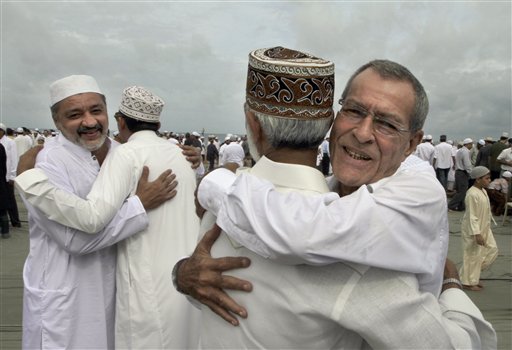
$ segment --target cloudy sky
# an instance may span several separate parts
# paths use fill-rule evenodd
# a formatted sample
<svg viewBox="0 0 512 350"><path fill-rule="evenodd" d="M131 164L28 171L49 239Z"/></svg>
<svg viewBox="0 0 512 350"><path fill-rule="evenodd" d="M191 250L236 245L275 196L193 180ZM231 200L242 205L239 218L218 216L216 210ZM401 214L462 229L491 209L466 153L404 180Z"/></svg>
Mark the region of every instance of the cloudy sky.
<svg viewBox="0 0 512 350"><path fill-rule="evenodd" d="M162 129L179 132L196 130L208 133L244 133L243 105L248 52L256 48L282 46L297 49L334 61L336 65L336 95L340 95L346 80L357 67L375 58L391 59L408 67L421 81L428 92L431 108L424 130L436 140L442 132L452 139L498 137L505 131L511 133L511 51L511 1L393 2L317 1L55 1L1 1L1 121L11 127L23 126L44 128L53 127L49 109L48 85L55 80L71 74L88 74L95 77L107 97L111 128L116 131L115 122L112 117L118 106L122 89L131 85L145 86L166 100L162 118Z"/></svg>

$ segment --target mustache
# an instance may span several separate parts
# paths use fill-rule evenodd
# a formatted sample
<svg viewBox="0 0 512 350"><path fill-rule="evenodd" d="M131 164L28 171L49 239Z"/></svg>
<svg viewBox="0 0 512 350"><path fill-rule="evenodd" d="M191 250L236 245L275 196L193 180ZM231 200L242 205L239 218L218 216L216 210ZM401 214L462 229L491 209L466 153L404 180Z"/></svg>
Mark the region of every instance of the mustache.
<svg viewBox="0 0 512 350"><path fill-rule="evenodd" d="M102 132L103 131L103 127L99 124L94 125L96 126L90 127L86 127L82 126L78 128L77 133L80 134L92 131L98 131Z"/></svg>

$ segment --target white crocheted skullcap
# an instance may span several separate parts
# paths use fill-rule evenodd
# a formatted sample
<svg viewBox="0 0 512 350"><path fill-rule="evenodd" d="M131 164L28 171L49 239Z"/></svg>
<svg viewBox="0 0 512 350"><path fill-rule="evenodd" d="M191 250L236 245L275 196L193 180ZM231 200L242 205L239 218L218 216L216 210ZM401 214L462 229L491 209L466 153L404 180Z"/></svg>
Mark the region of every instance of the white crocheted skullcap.
<svg viewBox="0 0 512 350"><path fill-rule="evenodd" d="M93 77L86 75L71 75L53 82L49 87L50 91L50 95L51 105L52 106L68 97L82 93L86 93L91 92L95 93L102 94L102 93L96 81Z"/></svg>

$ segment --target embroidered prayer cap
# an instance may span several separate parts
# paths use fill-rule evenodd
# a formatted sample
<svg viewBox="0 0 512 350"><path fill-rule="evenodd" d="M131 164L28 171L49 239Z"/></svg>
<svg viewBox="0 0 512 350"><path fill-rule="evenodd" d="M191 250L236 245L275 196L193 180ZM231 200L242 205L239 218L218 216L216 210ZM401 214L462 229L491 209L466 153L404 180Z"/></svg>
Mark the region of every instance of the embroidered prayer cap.
<svg viewBox="0 0 512 350"><path fill-rule="evenodd" d="M246 92L246 102L252 110L273 116L297 119L310 119L329 118L333 116L334 72L334 64L329 61L298 51L281 47L256 49L249 54L249 59Z"/></svg>
<svg viewBox="0 0 512 350"><path fill-rule="evenodd" d="M476 179L484 176L488 174L490 171L487 167L483 166L475 166L471 171L470 176L472 179Z"/></svg>
<svg viewBox="0 0 512 350"><path fill-rule="evenodd" d="M503 171L502 177L505 178L512 178L512 173L509 171L505 171L504 173Z"/></svg>
<svg viewBox="0 0 512 350"><path fill-rule="evenodd" d="M49 87L50 91L50 95L51 105L52 106L68 97L78 94L83 93L93 92L94 93L103 94L100 89L96 81L93 77L86 75L71 75L53 82Z"/></svg>
<svg viewBox="0 0 512 350"><path fill-rule="evenodd" d="M503 138L508 138L509 134L507 132L503 132L501 136Z"/></svg>
<svg viewBox="0 0 512 350"><path fill-rule="evenodd" d="M6 128L5 124L1 123L0 124L0 129L4 131L5 132L7 128Z"/></svg>
<svg viewBox="0 0 512 350"><path fill-rule="evenodd" d="M470 144L474 143L472 142L474 141L470 138L467 138L463 140L463 145Z"/></svg>
<svg viewBox="0 0 512 350"><path fill-rule="evenodd" d="M24 131L22 127L18 127L16 130L17 133L23 133Z"/></svg>
<svg viewBox="0 0 512 350"><path fill-rule="evenodd" d="M489 137L485 137L484 140L485 141L490 142L494 142L493 138L488 136Z"/></svg>
<svg viewBox="0 0 512 350"><path fill-rule="evenodd" d="M135 86L131 86L123 90L119 111L128 117L138 120L148 122L155 123L159 122L160 115L164 105L164 101L159 97L143 87Z"/></svg>
<svg viewBox="0 0 512 350"><path fill-rule="evenodd" d="M481 146L485 145L485 141L482 139L481 138L478 142L478 144L483 145Z"/></svg>
<svg viewBox="0 0 512 350"><path fill-rule="evenodd" d="M431 141L433 139L432 135L427 135L426 138L426 140Z"/></svg>
<svg viewBox="0 0 512 350"><path fill-rule="evenodd" d="M197 131L193 131L192 134L192 135L196 137L200 137L200 135Z"/></svg>

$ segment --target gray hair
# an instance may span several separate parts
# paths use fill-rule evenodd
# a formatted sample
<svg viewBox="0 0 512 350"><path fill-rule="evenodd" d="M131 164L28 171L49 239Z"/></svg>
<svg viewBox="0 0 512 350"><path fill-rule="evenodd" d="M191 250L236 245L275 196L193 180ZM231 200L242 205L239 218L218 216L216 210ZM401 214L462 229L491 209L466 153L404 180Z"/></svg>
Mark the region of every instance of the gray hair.
<svg viewBox="0 0 512 350"><path fill-rule="evenodd" d="M374 60L359 68L350 78L346 85L341 98L345 99L350 91L351 85L355 77L367 69L370 68L385 79L409 82L412 86L414 91L415 101L414 109L412 115L410 116L411 122L411 131L416 131L422 129L429 110L429 104L427 95L422 85L414 75L405 67L395 62L387 60Z"/></svg>
<svg viewBox="0 0 512 350"><path fill-rule="evenodd" d="M305 148L309 149L318 147L324 139L332 124L333 118L326 118L307 120L273 116L252 110L246 103L244 107L246 111L251 111L256 117L259 122L263 132L272 148L280 148L285 147L295 149Z"/></svg>

